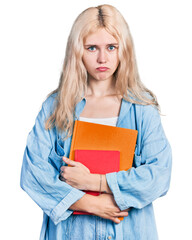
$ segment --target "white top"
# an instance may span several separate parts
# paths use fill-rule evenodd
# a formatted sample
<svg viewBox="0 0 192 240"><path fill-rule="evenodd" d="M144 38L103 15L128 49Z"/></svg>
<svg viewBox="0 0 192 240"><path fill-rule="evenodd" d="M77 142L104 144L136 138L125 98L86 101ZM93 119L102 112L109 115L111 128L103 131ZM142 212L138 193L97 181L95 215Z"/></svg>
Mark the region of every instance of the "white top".
<svg viewBox="0 0 192 240"><path fill-rule="evenodd" d="M118 118L118 115L117 117L105 118L91 118L79 117L79 120L82 121L94 123L106 125L112 126L116 126Z"/></svg>

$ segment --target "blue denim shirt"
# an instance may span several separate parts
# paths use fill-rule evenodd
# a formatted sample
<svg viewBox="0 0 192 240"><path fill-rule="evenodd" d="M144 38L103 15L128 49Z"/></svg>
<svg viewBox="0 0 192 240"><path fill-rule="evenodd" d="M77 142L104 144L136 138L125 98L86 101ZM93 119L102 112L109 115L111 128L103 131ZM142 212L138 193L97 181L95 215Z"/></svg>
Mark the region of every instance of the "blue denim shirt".
<svg viewBox="0 0 192 240"><path fill-rule="evenodd" d="M166 194L169 188L171 171L171 149L163 130L159 114L157 110L151 106L145 106L134 104L122 99L119 117L117 123L117 127L120 127L138 130L138 135L133 166L130 170L116 173L110 173L106 175L107 182L113 194L116 203L121 210L131 208L127 217L118 224L113 223L112 221L91 215L73 215L69 207L83 196L85 193L59 180L59 175L60 167L65 164L62 160L62 156L69 156L71 142L72 136L63 142L63 135L54 128L49 131L45 129L44 125L47 118L53 112L55 93L44 102L40 111L36 119L34 127L28 136L21 173L21 186L28 194L39 206L44 212L43 222L40 236L40 240L77 240L81 239L86 240L90 240L94 239L101 240L107 239L128 240L154 240L158 239L152 203L156 199ZM75 120L78 119L86 103L86 99L84 97L76 106L75 111L76 115Z"/></svg>

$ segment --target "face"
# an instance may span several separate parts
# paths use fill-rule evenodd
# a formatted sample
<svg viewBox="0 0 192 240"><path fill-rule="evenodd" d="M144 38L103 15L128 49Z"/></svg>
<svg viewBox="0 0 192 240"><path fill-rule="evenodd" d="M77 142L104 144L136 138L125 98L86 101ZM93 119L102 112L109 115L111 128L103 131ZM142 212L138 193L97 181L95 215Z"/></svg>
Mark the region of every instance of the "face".
<svg viewBox="0 0 192 240"><path fill-rule="evenodd" d="M92 34L88 35L84 42L83 62L88 73L88 79L91 80L98 80L96 81L105 80L111 80L115 71L117 68L119 63L118 52L118 43L116 39L104 29L99 29L99 30Z"/></svg>

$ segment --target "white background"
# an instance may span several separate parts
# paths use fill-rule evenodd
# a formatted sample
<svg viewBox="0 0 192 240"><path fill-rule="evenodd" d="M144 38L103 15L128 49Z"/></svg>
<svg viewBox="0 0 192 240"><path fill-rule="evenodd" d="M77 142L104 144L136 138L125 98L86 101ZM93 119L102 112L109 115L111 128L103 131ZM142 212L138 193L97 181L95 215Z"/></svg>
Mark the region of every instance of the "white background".
<svg viewBox="0 0 192 240"><path fill-rule="evenodd" d="M103 1L95 0L90 1L34 0L19 0L15 1L8 0L0 2L0 27L1 31L0 44L0 93L1 115L0 119L1 153L0 184L1 218L3 226L1 222L0 239L34 240L39 238L42 220L42 211L28 196L20 187L20 173L23 154L28 133L32 128L36 116L47 94L57 87L62 66L67 38L72 25L78 14L88 7L106 3L113 5L118 8L128 22L133 37L140 76L145 85L157 95L161 107L162 113L166 115L162 119L164 129L173 149L173 163L171 187L167 195L155 201L154 205L159 236L160 240L181 239L187 240L192 238L191 229L192 199L191 188L192 178L191 170L192 166L191 151L192 118L191 113L191 87L192 75L191 71L192 41L191 25L192 19L190 0L158 0L125 0L107 0Z"/></svg>

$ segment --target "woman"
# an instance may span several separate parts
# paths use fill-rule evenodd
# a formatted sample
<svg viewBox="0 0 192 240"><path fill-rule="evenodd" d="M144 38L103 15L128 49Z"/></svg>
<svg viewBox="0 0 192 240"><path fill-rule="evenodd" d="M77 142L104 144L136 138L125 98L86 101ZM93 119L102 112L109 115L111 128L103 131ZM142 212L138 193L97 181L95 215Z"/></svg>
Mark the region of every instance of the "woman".
<svg viewBox="0 0 192 240"><path fill-rule="evenodd" d="M97 7L88 8L80 14L74 23L68 39L62 74L58 88L46 99L38 115L34 126L28 137L26 149L24 155L21 177L21 186L44 211L44 217L40 240L65 239L115 239L119 240L123 239L154 240L158 239L155 222L152 203L155 199L166 194L169 188L171 169L171 149L163 130L158 112L159 106L155 95L143 85L140 80L137 68L133 44L127 23L117 9L109 5L101 5ZM129 171L121 171L104 175L91 174L85 166L69 159L69 155L74 122L76 120L85 121L138 130L138 134L133 166ZM86 194L81 190L90 190L103 192L98 196L93 196ZM73 210L90 212L94 215L73 215ZM123 221L119 221L119 217L124 217Z"/></svg>

